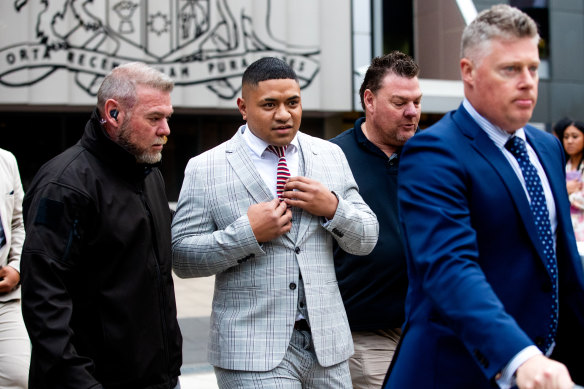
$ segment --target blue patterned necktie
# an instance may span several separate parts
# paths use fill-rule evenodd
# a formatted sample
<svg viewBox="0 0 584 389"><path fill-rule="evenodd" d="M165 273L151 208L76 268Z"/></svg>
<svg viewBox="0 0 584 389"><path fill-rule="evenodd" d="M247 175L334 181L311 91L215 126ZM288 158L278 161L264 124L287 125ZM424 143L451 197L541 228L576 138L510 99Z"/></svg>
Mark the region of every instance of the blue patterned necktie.
<svg viewBox="0 0 584 389"><path fill-rule="evenodd" d="M546 258L546 266L552 280L553 303L551 309L549 329L544 348L544 353L548 351L554 342L557 329L558 319L558 296L557 273L557 265L551 227L547 205L541 181L536 169L530 161L524 140L515 135L506 142L505 146L517 160L523 175L528 193L530 198L530 205L538 235L544 249L544 254Z"/></svg>
<svg viewBox="0 0 584 389"><path fill-rule="evenodd" d="M290 172L288 168L285 153L287 146L276 146L270 145L266 148L278 157L277 176L277 181L276 190L278 198L282 200L282 193L284 192L284 188L286 180L290 178Z"/></svg>

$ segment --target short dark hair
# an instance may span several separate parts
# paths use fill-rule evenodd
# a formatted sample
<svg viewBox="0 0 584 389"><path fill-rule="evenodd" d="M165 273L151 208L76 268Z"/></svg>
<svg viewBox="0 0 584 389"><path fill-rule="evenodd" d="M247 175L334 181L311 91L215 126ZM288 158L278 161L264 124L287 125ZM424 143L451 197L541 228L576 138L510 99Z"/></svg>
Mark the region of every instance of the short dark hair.
<svg viewBox="0 0 584 389"><path fill-rule="evenodd" d="M264 57L250 64L242 75L242 85L246 85L257 86L262 81L277 79L293 79L297 81L299 80L294 70L283 60L273 57Z"/></svg>
<svg viewBox="0 0 584 389"><path fill-rule="evenodd" d="M373 58L372 62L367 70L362 84L360 88L359 93L363 110L365 111L364 96L364 92L368 89L375 94L380 89L383 78L390 72L402 77L413 78L418 76L420 70L419 67L412 58L408 55L399 51L393 51L385 55Z"/></svg>

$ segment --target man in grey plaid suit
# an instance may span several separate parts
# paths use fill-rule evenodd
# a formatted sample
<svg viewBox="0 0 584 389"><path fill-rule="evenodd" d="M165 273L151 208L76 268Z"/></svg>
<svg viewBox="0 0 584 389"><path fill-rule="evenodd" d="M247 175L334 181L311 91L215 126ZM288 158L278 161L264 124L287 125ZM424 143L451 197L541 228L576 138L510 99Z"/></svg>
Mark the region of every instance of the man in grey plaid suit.
<svg viewBox="0 0 584 389"><path fill-rule="evenodd" d="M359 255L367 255L377 243L378 225L376 217L361 197L344 154L339 147L329 142L299 132L302 112L300 90L295 72L284 62L275 58L262 58L247 67L242 80L242 96L237 103L246 125L241 126L231 140L189 160L172 227L173 241L173 269L182 278L216 275L208 354L209 362L214 366L219 388L352 388L347 360L353 352L351 334L336 279L332 251L333 238L345 251ZM286 183L280 200L276 195L277 156L266 148L270 146L286 146L285 157L291 176Z"/></svg>

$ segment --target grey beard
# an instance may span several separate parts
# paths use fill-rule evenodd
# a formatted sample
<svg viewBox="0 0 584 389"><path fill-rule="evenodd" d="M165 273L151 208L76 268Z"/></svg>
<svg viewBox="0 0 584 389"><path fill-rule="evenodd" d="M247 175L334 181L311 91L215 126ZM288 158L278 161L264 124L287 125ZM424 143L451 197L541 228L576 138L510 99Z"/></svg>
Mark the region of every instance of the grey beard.
<svg viewBox="0 0 584 389"><path fill-rule="evenodd" d="M161 152L153 153L144 152L138 149L134 144L130 142L129 137L129 132L127 126L123 122L120 129L120 133L118 137L118 144L135 157L138 163L150 164L154 164L160 162L162 156Z"/></svg>
<svg viewBox="0 0 584 389"><path fill-rule="evenodd" d="M151 153L133 154L135 157L138 163L151 164L159 163L162 157L161 151L156 153L152 154Z"/></svg>

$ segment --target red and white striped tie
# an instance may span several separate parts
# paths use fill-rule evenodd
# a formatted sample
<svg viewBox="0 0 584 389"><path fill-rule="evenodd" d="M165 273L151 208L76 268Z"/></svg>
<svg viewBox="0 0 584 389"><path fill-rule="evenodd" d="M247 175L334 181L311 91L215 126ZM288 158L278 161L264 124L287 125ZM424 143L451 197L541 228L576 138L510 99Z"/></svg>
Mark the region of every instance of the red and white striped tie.
<svg viewBox="0 0 584 389"><path fill-rule="evenodd" d="M288 168L287 163L285 156L285 152L288 146L278 146L268 145L268 150L272 152L279 158L278 162L277 171L277 179L276 190L278 198L282 200L282 195L286 181L290 178L290 172Z"/></svg>

